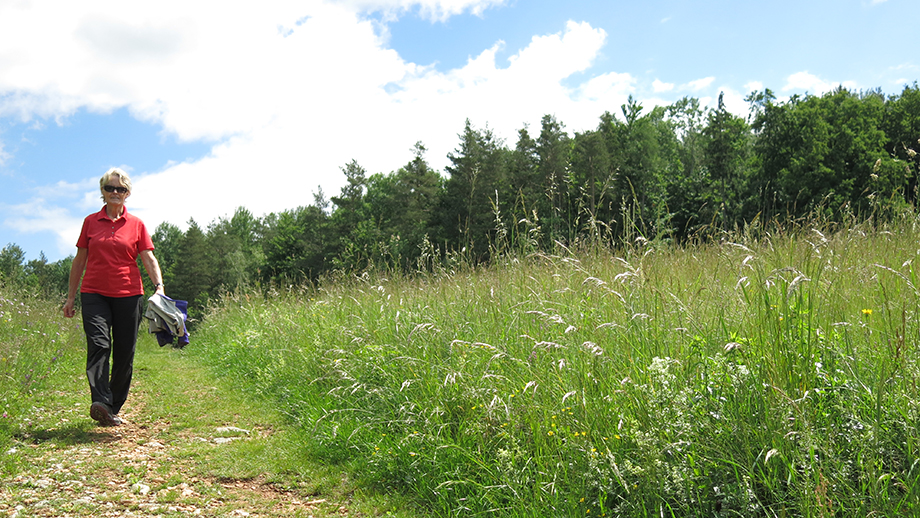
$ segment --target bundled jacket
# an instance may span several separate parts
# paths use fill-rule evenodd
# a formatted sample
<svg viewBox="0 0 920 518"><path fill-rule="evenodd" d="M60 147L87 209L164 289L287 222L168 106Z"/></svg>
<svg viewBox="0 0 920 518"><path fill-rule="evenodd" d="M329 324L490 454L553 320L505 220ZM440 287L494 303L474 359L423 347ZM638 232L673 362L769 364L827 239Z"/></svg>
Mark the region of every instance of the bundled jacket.
<svg viewBox="0 0 920 518"><path fill-rule="evenodd" d="M187 301L173 299L159 294L155 294L148 299L147 309L144 316L149 319L149 332L157 335L158 342L161 347L167 344L171 344L178 338L177 347L183 347L189 343L189 335L186 327L187 315Z"/></svg>

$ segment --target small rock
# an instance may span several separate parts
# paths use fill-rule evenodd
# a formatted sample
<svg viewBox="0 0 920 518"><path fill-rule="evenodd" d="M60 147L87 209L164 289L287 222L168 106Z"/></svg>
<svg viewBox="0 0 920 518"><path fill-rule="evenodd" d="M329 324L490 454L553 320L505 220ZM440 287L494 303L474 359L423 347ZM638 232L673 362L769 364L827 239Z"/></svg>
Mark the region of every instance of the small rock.
<svg viewBox="0 0 920 518"><path fill-rule="evenodd" d="M219 433L229 433L248 434L252 433L248 430L239 428L231 426L227 426L225 427L219 427L215 430Z"/></svg>

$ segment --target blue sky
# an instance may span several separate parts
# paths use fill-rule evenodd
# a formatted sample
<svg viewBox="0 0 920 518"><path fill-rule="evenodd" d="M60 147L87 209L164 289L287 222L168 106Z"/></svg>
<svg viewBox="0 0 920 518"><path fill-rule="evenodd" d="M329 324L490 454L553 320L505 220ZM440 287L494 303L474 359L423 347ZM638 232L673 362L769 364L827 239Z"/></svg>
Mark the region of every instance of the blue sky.
<svg viewBox="0 0 920 518"><path fill-rule="evenodd" d="M889 96L920 79L917 33L908 24L916 6L906 0L692 1L407 0L267 1L254 8L228 8L226 2L165 0L155 3L0 0L0 247L15 242L34 260L42 251L51 262L72 254L82 218L100 207L97 178L110 166L125 167L136 184L127 206L153 229L164 221L184 228L191 218L204 226L244 206L259 216L310 204L318 187L334 196L345 181L340 168L354 158L371 173L394 171L411 160L415 141L426 144L429 164L442 170L467 117L475 127L489 127L512 147L517 130L526 125L536 129L543 114L554 114L572 132L594 128L604 110L617 114L630 94L647 107L691 96L710 106L722 91L730 109L744 115L746 94L768 87L782 99L795 94L821 94L840 85L859 90L879 88Z"/></svg>

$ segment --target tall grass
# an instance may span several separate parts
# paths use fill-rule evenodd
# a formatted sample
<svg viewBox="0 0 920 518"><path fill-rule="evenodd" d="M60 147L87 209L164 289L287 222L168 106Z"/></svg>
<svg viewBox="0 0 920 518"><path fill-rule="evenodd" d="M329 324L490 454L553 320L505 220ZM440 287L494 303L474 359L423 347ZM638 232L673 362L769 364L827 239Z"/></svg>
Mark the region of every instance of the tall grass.
<svg viewBox="0 0 920 518"><path fill-rule="evenodd" d="M255 390L302 426L311 456L330 462L347 462L367 482L384 490L406 492L437 516L887 516L920 514L920 399L918 395L918 273L913 264L920 252L919 222L907 216L885 229L864 224L833 232L825 228L772 229L727 236L720 242L676 248L640 241L615 253L598 250L504 258L488 268L441 270L412 277L376 274L327 284L315 292L229 295L201 325L188 354L200 355L247 390Z"/></svg>
<svg viewBox="0 0 920 518"><path fill-rule="evenodd" d="M12 435L18 432L23 423L29 421L30 414L40 412L38 402L63 377L69 376L71 372L79 372L81 333L76 323L66 322L60 313L60 305L42 300L25 290L0 287L0 473L14 472L17 456L7 455Z"/></svg>

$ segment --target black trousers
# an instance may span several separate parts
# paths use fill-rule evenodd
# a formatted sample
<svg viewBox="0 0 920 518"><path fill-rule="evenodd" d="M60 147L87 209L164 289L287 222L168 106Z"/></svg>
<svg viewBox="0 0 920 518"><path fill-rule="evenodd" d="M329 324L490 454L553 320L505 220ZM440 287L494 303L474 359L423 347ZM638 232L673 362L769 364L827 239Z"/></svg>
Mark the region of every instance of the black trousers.
<svg viewBox="0 0 920 518"><path fill-rule="evenodd" d="M87 374L93 403L100 402L106 404L113 414L117 414L127 399L133 373L133 363L139 327L141 320L142 296L120 297L110 297L89 293L81 293L81 300L84 331L87 339ZM111 356L111 373L109 362Z"/></svg>

